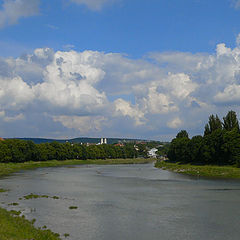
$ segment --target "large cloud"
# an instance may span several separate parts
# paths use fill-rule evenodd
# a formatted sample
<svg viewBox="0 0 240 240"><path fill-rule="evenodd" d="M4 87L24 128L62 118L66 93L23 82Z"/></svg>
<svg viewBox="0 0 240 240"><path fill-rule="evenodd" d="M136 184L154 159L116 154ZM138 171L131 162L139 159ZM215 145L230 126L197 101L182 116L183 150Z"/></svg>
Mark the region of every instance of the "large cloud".
<svg viewBox="0 0 240 240"><path fill-rule="evenodd" d="M66 108L80 113L89 113L103 107L107 100L105 95L103 92L99 92L95 87L98 82L103 79L105 73L102 69L95 67L88 63L88 58L90 58L95 54L90 52L79 53L72 51L70 52L56 52L51 63L47 65L44 71L44 81L34 86L34 92L39 100L50 104L54 107Z"/></svg>
<svg viewBox="0 0 240 240"><path fill-rule="evenodd" d="M0 108L9 109L16 109L23 108L25 104L26 104L33 100L34 96L34 94L31 87L26 83L19 77L7 78L1 78L0 76Z"/></svg>
<svg viewBox="0 0 240 240"><path fill-rule="evenodd" d="M211 55L206 54L176 53L154 53L143 59L131 59L124 55L116 53L106 53L95 51L78 52L74 51L59 51L55 52L50 48L36 49L33 53L17 58L0 58L0 134L10 136L14 133L23 136L77 136L81 134L95 136L129 136L154 138L158 139L163 136L170 138L181 128L185 128L193 134L199 134L207 120L209 114L216 113L223 115L230 109L240 111L240 47L231 49L220 43L216 48L216 53Z"/></svg>
<svg viewBox="0 0 240 240"><path fill-rule="evenodd" d="M2 10L0 12L0 27L5 27L3 26L9 25L16 24L20 18L33 16L38 14L39 10L39 6L40 0L3 0L2 6Z"/></svg>

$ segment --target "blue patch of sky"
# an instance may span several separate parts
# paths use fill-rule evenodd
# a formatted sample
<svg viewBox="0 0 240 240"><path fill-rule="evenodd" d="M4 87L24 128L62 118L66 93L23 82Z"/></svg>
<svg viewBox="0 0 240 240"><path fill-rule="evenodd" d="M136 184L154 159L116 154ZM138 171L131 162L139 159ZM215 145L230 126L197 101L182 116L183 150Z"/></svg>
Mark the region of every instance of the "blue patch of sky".
<svg viewBox="0 0 240 240"><path fill-rule="evenodd" d="M115 96L117 95L108 95L107 97L110 102L113 102L119 98L121 98L126 101L130 102L135 105L136 104L135 99L135 98L134 94L123 94L119 95Z"/></svg>
<svg viewBox="0 0 240 240"><path fill-rule="evenodd" d="M23 18L19 20L19 24L6 27L0 30L0 37L1 41L0 48L4 55L9 55L16 56L21 51L29 51L39 47L50 47L56 50L64 50L64 45L74 45L76 51L91 50L126 53L133 58L139 58L149 52L161 51L207 52L211 53L215 51L216 44L222 42L226 43L229 47L235 47L235 39L240 30L240 12L231 7L230 0L163 0L123 0L105 8L101 11L92 11L83 5L79 5L65 1L54 0L48 1L44 0L41 4L41 11L40 15L29 18ZM10 48L7 53L2 46L6 45L10 42L16 45L13 52Z"/></svg>

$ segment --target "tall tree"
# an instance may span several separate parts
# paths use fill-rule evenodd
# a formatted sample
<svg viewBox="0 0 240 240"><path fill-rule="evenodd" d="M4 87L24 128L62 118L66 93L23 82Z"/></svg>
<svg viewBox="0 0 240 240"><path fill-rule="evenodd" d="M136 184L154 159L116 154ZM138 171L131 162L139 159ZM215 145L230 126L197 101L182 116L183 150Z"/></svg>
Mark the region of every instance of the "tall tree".
<svg viewBox="0 0 240 240"><path fill-rule="evenodd" d="M188 147L190 140L189 138L184 137L180 138L176 138L171 141L171 144L168 152L167 155L170 161L174 162L187 163L191 161L191 160L189 152L189 147Z"/></svg>
<svg viewBox="0 0 240 240"><path fill-rule="evenodd" d="M237 164L239 167L240 161L240 134L236 128L232 129L234 130L229 131L225 131L223 135L224 145L223 143L222 147L224 154L225 164Z"/></svg>
<svg viewBox="0 0 240 240"><path fill-rule="evenodd" d="M217 164L221 165L222 164L224 159L224 155L222 150L223 140L223 131L220 129L214 130L211 134L204 136L203 141L201 148L201 157L202 157L205 164Z"/></svg>
<svg viewBox="0 0 240 240"><path fill-rule="evenodd" d="M204 136L205 136L212 133L213 132L218 129L222 129L222 123L217 114L215 117L214 115L210 115L208 122L205 126Z"/></svg>
<svg viewBox="0 0 240 240"><path fill-rule="evenodd" d="M211 133L210 129L209 124L207 124L205 125L204 136L210 135Z"/></svg>
<svg viewBox="0 0 240 240"><path fill-rule="evenodd" d="M176 136L176 138L189 138L188 134L186 130L181 130Z"/></svg>
<svg viewBox="0 0 240 240"><path fill-rule="evenodd" d="M227 117L223 117L223 126L225 130L230 131L234 129L237 129L238 133L239 131L239 123L237 117L236 112L232 111L229 111L227 115L225 116Z"/></svg>
<svg viewBox="0 0 240 240"><path fill-rule="evenodd" d="M197 136L193 136L188 145L190 158L192 163L202 163L203 161L203 159L201 154L201 150L203 146L203 137L199 135Z"/></svg>

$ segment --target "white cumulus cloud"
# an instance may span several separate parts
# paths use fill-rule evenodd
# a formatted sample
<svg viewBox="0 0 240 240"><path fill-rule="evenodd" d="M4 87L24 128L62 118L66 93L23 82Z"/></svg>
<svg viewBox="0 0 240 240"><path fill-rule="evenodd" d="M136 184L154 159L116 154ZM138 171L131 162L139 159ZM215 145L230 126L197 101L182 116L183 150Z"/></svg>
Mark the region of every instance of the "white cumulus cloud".
<svg viewBox="0 0 240 240"><path fill-rule="evenodd" d="M107 53L96 51L87 51L79 52L71 50L65 51L57 51L47 48L38 48L31 54L24 55L18 58L0 58L0 131L10 136L19 132L26 136L39 136L44 133L53 136L77 136L81 134L95 136L103 135L116 136L129 135L142 138L144 136L158 138L165 136L175 135L178 128L185 128L195 134L200 134L210 114L218 114L222 117L230 108L240 113L240 49L238 45L232 49L222 43L217 45L215 54L167 53L155 53L147 56L151 59L133 59L118 53Z"/></svg>
<svg viewBox="0 0 240 240"><path fill-rule="evenodd" d="M103 78L105 73L102 69L89 65L85 60L91 52L78 53L73 51L69 52L56 52L52 61L45 69L43 74L44 78L44 82L39 83L33 87L34 92L39 100L47 102L56 107L66 108L74 110L79 112L83 111L90 112L93 110L103 106L107 100L104 93L97 90L94 86Z"/></svg>
<svg viewBox="0 0 240 240"><path fill-rule="evenodd" d="M118 99L114 102L115 106L116 114L121 114L119 115L127 116L135 120L135 125L139 126L140 125L144 124L144 113L140 110L139 110L137 106L133 106L128 102L122 99Z"/></svg>
<svg viewBox="0 0 240 240"><path fill-rule="evenodd" d="M14 109L18 109L23 107L27 104L34 99L34 94L31 87L19 77L9 78L1 78L0 76L0 108Z"/></svg>

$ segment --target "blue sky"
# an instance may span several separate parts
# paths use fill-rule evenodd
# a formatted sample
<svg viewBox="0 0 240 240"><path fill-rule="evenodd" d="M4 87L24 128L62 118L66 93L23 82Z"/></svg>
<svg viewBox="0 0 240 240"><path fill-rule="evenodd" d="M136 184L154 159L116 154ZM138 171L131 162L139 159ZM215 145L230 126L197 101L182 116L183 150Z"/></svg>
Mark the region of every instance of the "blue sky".
<svg viewBox="0 0 240 240"><path fill-rule="evenodd" d="M50 47L56 50L64 49L63 45L74 45L76 50L80 51L88 49L100 51L125 53L134 58L144 56L147 52L164 51L205 52L214 52L217 43L223 42L232 48L235 44L235 39L239 32L239 27L240 13L231 4L230 0L214 0L210 1L204 0L169 0L147 0L120 0L107 5L100 10L90 10L85 4L77 4L69 1L53 0L50 1L42 0L39 6L39 13L34 16L27 18L20 18L17 24L2 28L0 34L1 44L1 51L6 56L16 56L23 51L30 51L36 48L43 47ZM10 48L12 44L16 45L13 50L20 49L12 52ZM9 44L8 52L4 49L7 44Z"/></svg>
<svg viewBox="0 0 240 240"><path fill-rule="evenodd" d="M134 137L163 140L170 140L182 128L188 130L190 135L201 134L208 117L212 113L222 116L231 108L239 113L240 93L240 24L240 1L234 0L94 0L0 0L0 135L4 137L54 137L58 138L83 136Z"/></svg>

